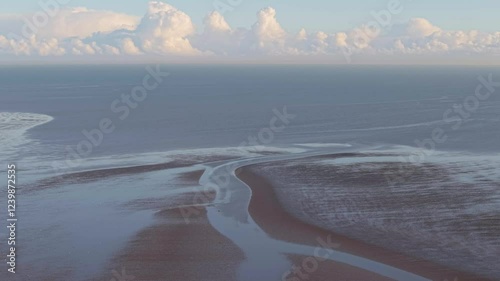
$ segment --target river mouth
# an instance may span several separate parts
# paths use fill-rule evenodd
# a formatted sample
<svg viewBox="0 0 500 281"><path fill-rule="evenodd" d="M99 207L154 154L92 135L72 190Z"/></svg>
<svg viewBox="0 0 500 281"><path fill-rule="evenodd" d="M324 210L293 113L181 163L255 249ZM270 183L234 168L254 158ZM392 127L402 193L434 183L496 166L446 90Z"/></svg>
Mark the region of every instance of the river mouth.
<svg viewBox="0 0 500 281"><path fill-rule="evenodd" d="M21 233L23 240L30 241L41 231L45 234L37 241L42 246L73 250L75 258L65 260L51 272L35 267L29 269L30 273L42 276L72 276L72 280L87 280L93 276L111 277L113 272L124 267L132 275L150 280L158 280L175 272L175 267L190 269L193 258L207 266L184 280L201 280L205 277L222 278L229 276L235 280L279 280L294 277L293 269L311 265L319 249L325 258L318 263L318 270L310 273L311 278L324 278L335 273L377 280L452 280L457 276L462 280L482 280L495 274L494 268L485 263L473 268L461 266L465 260L493 254L495 250L496 217L494 213L472 221L474 214L458 214L452 204L463 204L458 209L472 211L463 206L481 203L485 214L495 205L497 157L439 152L425 163L402 166L412 169L411 177L397 187L389 185L387 175L400 175L402 147L389 148L373 146L300 144L289 147L263 149L261 154L237 148L182 151L143 155L144 165L119 166L115 164L134 163L138 156L89 160L81 170L59 176L39 179L34 176L24 195L33 203L24 207L23 213L30 228ZM30 247L21 250L33 264L42 255L43 247ZM91 229L96 220L104 225L93 236L82 230ZM475 160L482 173L476 174L464 164ZM464 233L479 233L478 237L463 236L474 243L458 243ZM184 241L175 249L159 246L179 240ZM52 263L62 252L45 255L47 263ZM482 183L478 192L469 193L475 183ZM412 250L419 245L428 245L422 253ZM462 253L442 263L442 256ZM447 235L458 225L453 239ZM45 221L45 227L38 226L37 222ZM49 213L35 212L45 208ZM44 218L48 215L52 216L49 223ZM168 261L173 266L161 266ZM446 226L442 219L450 220ZM152 264L146 260L159 260ZM141 263L136 257L146 259Z"/></svg>
<svg viewBox="0 0 500 281"><path fill-rule="evenodd" d="M354 238L359 241L369 241L368 245L373 245L375 240L363 234L371 231L371 224L364 224L351 217L347 220L342 221L337 218L348 214L339 210L331 210L324 204L306 209L302 208L314 202L321 202L318 198L310 198L311 194L306 194L311 191L308 187L306 191L290 191L290 180L294 181L294 177L303 177L301 182L293 182L298 185L307 183L307 179L314 179L316 184L324 176L328 182L332 180L329 176L333 174L323 165L332 165L329 161L336 161L332 166L337 167L349 166L335 174L334 178L343 184L351 177L349 173L355 174L351 181L358 180L358 184L367 181L362 177L371 178L366 184L372 187L378 183L387 185L387 171L375 171L375 173L364 175L359 167L352 167L348 165L359 165L359 162L373 164L373 158L378 158L378 162L386 169L388 159L397 158L399 155L385 151L376 152L372 151L365 153L358 152L358 148L350 148L344 150L333 154L331 150L315 151L301 155L279 156L269 158L242 160L220 166L209 173L216 178L221 176L218 169L223 173L229 165L236 169L234 174L239 175L245 168L240 167L252 166L252 171L267 176L273 183L280 182L280 186L284 193L277 192L278 196L277 204L290 204L296 209L290 210L287 205L285 209L300 221L315 225L321 229L327 229L334 226L328 230L335 232L340 228L339 223L345 228L351 227L357 230L358 235L340 233L345 237ZM235 210L233 205L229 203L209 208L209 218L213 226L237 245L246 253L247 257L253 257L255 264L251 264L251 258L247 261L248 268L258 268L260 262L269 258L275 256L274 264L283 263L283 257L278 260L279 254L297 254L295 248L307 247L299 243L291 243L281 249L278 242L274 244L268 234L262 234L262 230L254 220L250 213ZM475 280L473 274L461 273L461 268L457 266L455 270L446 267L442 270L440 260L424 254L419 257L426 266L415 268L411 265L413 258L409 258L406 263L399 264L399 269L393 268L384 268L374 272L379 275L398 280L418 280L422 279L437 280L449 278L454 274L468 279ZM240 205L250 204L249 199L254 201L255 189L251 188L254 192L245 191L244 187L233 189L241 184L236 181L229 183L232 187L231 196L231 202ZM436 164L429 163L424 165L415 165L413 173L416 177L421 177L423 172L437 174L441 173ZM393 253L386 252L378 259L390 264L402 256L396 257L401 249L399 244ZM333 212L335 222L328 221L326 225L322 225L311 219ZM362 271L368 268L375 269L369 265L363 264L366 260L351 264L359 267ZM402 230L393 231L387 230L383 235L393 235L397 237ZM420 272L421 276L413 275L409 272L399 271L402 267L414 272ZM249 272L242 269L244 273L240 273L249 280L253 277ZM261 250L259 254L255 252L258 245L263 245L268 252ZM381 255L381 249L374 249L373 256ZM350 213L361 217L363 209ZM423 200L413 193L413 201ZM445 239L441 235L442 243L450 243L449 239ZM261 216L273 217L274 213L270 212ZM312 194L326 194L323 189ZM343 204L355 209L357 205ZM300 202L300 206L293 206L293 202ZM328 198L334 198L335 194L329 194ZM436 242L433 246L443 247ZM268 278L273 277L269 270L265 270L270 274ZM280 170L284 178L279 178ZM387 249L387 245L382 245L382 249ZM293 161L306 165L303 167ZM274 189L271 184L267 189ZM266 202L255 198L261 203ZM414 252L409 251L411 257ZM303 217L304 214L311 217ZM308 249L309 253L314 249ZM479 276L484 274L480 271ZM378 180L376 175L380 175ZM420 203L415 202L416 206ZM316 213L313 212L316 207Z"/></svg>

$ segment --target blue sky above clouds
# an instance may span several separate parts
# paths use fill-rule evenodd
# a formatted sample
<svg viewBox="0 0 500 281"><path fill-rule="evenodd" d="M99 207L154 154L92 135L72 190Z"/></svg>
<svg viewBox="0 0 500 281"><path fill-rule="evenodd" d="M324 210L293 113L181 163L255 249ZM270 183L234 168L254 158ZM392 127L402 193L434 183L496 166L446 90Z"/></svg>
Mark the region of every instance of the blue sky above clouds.
<svg viewBox="0 0 500 281"><path fill-rule="evenodd" d="M449 56L450 60L462 57L478 61L493 58L497 59L500 48L499 1L489 0L476 1L386 0L361 0L341 1L313 0L309 1L277 0L208 0L190 1L172 0L161 2L142 0L129 1L95 0L61 0L60 10L35 31L25 27L26 19L43 10L40 3L53 3L58 0L27 0L23 1L3 1L0 5L0 57L13 54L19 56L60 57L101 55L116 56L121 55L190 56L233 58L271 57L275 58L292 57L307 61L306 57L337 56L342 57L357 56L366 60L370 57L393 57L398 59L421 60L423 55L431 60L436 56ZM391 4L397 12L389 12ZM210 13L218 7L219 13ZM377 19L374 13L378 13L382 17ZM23 34L27 29L30 35Z"/></svg>
<svg viewBox="0 0 500 281"><path fill-rule="evenodd" d="M270 5L280 13L278 17L284 26L293 29L305 28L329 31L338 31L349 28L368 20L370 11L384 8L389 1L385 0L310 0L306 1L298 0L241 0L241 4L231 12L227 14L227 21L236 26L247 26L253 23L257 11ZM467 0L443 0L439 1L431 0L400 0L408 9L399 17L401 21L407 20L413 17L422 17L428 19L438 25L448 29L478 29L486 31L494 31L500 24L498 13L500 9L500 1L488 0L471 1ZM108 10L140 16L145 13L148 0L121 1L113 0L72 0L68 2L68 6L82 6L91 9ZM216 1L210 0L171 0L166 2L184 11L200 22L203 17L214 9ZM0 8L1 13L29 13L39 10L39 0L24 0L22 1L1 1ZM40 0L45 3L49 0ZM230 1L220 1L228 3Z"/></svg>

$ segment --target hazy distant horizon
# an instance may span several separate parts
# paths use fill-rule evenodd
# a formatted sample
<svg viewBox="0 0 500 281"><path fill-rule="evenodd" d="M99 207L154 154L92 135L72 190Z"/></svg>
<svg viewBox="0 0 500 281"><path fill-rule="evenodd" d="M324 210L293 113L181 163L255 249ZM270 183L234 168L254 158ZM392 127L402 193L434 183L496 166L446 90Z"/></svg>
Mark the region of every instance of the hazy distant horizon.
<svg viewBox="0 0 500 281"><path fill-rule="evenodd" d="M198 58L186 58L184 57L172 58L157 56L159 57L137 58L122 58L119 60L107 57L92 57L76 59L74 58L53 58L49 61L44 58L14 57L0 60L0 66L13 66L18 65L22 66L37 65L153 65L155 64L168 65L249 65L273 66L274 65L303 65L346 66L406 66L410 67L415 66L424 66L435 67L444 66L471 67L492 66L490 67L500 66L500 55L497 60L485 58L479 61L474 59L466 60L450 60L442 61L429 59L427 60L411 59L394 61L388 60L373 59L369 61L365 60L355 62L347 63L340 57L328 57L326 58L318 57L313 60L299 57L281 58L215 58L209 59L205 57L202 61Z"/></svg>

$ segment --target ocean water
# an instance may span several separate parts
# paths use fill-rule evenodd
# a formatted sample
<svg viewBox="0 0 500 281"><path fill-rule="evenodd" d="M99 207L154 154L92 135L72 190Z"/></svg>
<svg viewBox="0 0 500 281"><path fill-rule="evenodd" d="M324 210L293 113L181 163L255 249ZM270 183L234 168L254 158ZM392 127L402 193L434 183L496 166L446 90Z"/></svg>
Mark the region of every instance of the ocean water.
<svg viewBox="0 0 500 281"><path fill-rule="evenodd" d="M159 187L164 182L172 182L171 190L175 190L175 177L158 172L77 183L68 183L57 189L37 190L36 182L64 173L160 163L172 160L192 160L197 157L254 157L260 154L301 152L311 148L365 147L366 152L384 150L405 155L396 161L418 164L446 159L448 168L468 172L451 174L472 187L485 177L494 183L498 178L500 144L500 88L499 84L486 85L485 80L500 81L500 67L347 66L253 66L169 65L151 66L169 74L140 101L129 103L123 95L130 95L149 73L146 65L104 66L0 66L0 158L3 164L16 163L19 170L20 184L36 187L19 195L26 204L18 211L30 226L19 234L28 244L23 260L33 265L34 273L40 270L60 253L72 248L72 258L60 264L61 268L84 264L70 273L74 280L85 280L100 270L106 259L112 256L126 242L128 237L150 223L149 213L120 210L119 205L135 199L154 197L155 192L166 192ZM97 247L92 237L82 234L97 216L111 229L131 221L141 221L133 226L123 227L118 239L110 235L102 238L108 247ZM486 195L489 220L498 222L500 201L498 186L492 186ZM484 214L484 201L478 201L476 206L467 205L468 214L464 221ZM103 133L101 138L92 133L101 127L104 118L113 132ZM497 247L498 240L491 239L491 230L481 237L488 241L477 244ZM388 185L411 187L408 177L399 178ZM146 193L133 189L138 183L150 187ZM388 160L355 159L362 164ZM49 254L42 251L47 247L60 249ZM341 230L351 235L357 227ZM328 219L323 221L325 227L335 225ZM48 262L36 263L47 256ZM38 238L41 232L49 238ZM443 216L449 216L449 212L443 210ZM78 219L67 214L79 214ZM251 146L242 150L241 144ZM60 245L54 238L62 238ZM432 227L441 227L433 221ZM97 263L94 256L102 257ZM320 165L333 165L329 161Z"/></svg>
<svg viewBox="0 0 500 281"><path fill-rule="evenodd" d="M114 100L120 99L122 94L130 94L134 87L140 85L147 72L143 66L98 66L0 67L1 100L0 107L1 112L19 112L44 114L55 118L52 122L30 130L29 137L49 147L40 152L52 157L60 157L65 154L64 146L75 145L84 138L81 131L98 128L101 118L110 118L116 125L116 130L105 137L103 143L92 151L91 156L106 156L127 153L153 152L178 149L236 146L269 125L275 107L281 111L284 106L296 116L282 133L276 134L272 144L288 144L308 142L356 142L413 145L415 140L429 138L434 128L441 127L449 132L449 139L438 150L495 151L498 147L498 114L499 90L480 104L480 108L457 130L450 129L456 122L443 122L443 114L455 105L463 104L467 98L475 93L479 76L493 75L493 79L500 76L499 68L419 67L343 67L311 66L173 66L163 65L161 69L170 73L159 86L122 121L110 108ZM448 118L457 117L455 113Z"/></svg>

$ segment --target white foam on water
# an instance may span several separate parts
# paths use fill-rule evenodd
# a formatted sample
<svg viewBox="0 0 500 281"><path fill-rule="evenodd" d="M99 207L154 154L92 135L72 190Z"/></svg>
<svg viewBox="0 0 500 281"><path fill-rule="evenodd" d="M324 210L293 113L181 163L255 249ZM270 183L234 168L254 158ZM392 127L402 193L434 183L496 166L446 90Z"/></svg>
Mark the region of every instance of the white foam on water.
<svg viewBox="0 0 500 281"><path fill-rule="evenodd" d="M150 152L135 154L127 154L108 156L85 158L79 161L77 165L68 165L65 159L53 161L46 163L46 167L40 167L41 170L52 169L56 167L58 172L70 172L108 168L146 165L164 163L179 160L195 160L200 157L204 157L208 158L215 157L242 158L251 158L260 156L271 153L282 154L286 154L301 153L306 151L306 149L296 148L287 148L267 146L245 146L243 147L220 147L210 148L188 149L183 149L160 152Z"/></svg>
<svg viewBox="0 0 500 281"><path fill-rule="evenodd" d="M296 144L299 146L313 148L320 148L337 147L351 147L353 146L349 144L337 143L306 143L302 144Z"/></svg>
<svg viewBox="0 0 500 281"><path fill-rule="evenodd" d="M7 156L11 156L16 152L17 148L30 144L30 140L24 135L28 130L47 123L53 120L54 118L50 116L41 114L32 113L10 112L0 112L0 154Z"/></svg>
<svg viewBox="0 0 500 281"><path fill-rule="evenodd" d="M358 132L373 131L388 130L401 129L418 127L427 126L441 125L446 124L445 121L441 120L434 120L436 121L424 122L407 124L390 126L369 127L367 128L345 129L338 130L324 131L324 133L349 132ZM474 120L475 119L471 119L470 121Z"/></svg>
<svg viewBox="0 0 500 281"><path fill-rule="evenodd" d="M345 157L341 158L324 160L314 162L319 164L326 165L344 165L361 164L370 162L375 163L398 162L399 160L397 157L393 156L394 157L390 157L384 156L386 157L378 156L380 157L373 156L375 157Z"/></svg>
<svg viewBox="0 0 500 281"><path fill-rule="evenodd" d="M250 157L261 156L261 154L270 153L301 153L306 151L305 149L295 148L289 148L277 147L269 146L260 145L256 146L249 146L233 147L211 148L194 149L176 150L168 152L165 154L174 155L199 155L203 156L218 155L233 156Z"/></svg>
<svg viewBox="0 0 500 281"><path fill-rule="evenodd" d="M10 112L0 112L0 130L3 132L12 132L23 133L28 130L32 128L49 122L53 120L54 118L50 116L41 114L32 113ZM6 136L3 134L1 135L4 137Z"/></svg>

